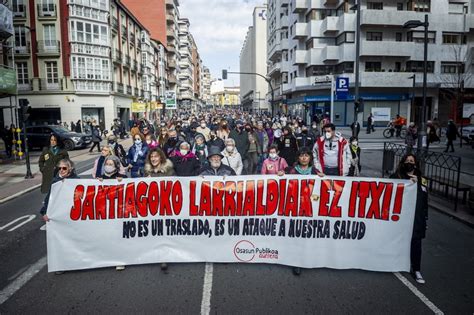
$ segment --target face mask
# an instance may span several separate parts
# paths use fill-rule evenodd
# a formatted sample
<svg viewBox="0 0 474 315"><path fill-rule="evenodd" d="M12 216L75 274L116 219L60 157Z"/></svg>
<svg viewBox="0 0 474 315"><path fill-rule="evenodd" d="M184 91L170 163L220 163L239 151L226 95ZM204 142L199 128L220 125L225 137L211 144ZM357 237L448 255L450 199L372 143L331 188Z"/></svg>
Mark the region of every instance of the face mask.
<svg viewBox="0 0 474 315"><path fill-rule="evenodd" d="M404 163L404 168L406 172L410 172L414 171L415 167L415 165L411 163Z"/></svg>
<svg viewBox="0 0 474 315"><path fill-rule="evenodd" d="M330 140L332 136L331 132L325 132L325 138L329 140L329 138Z"/></svg>
<svg viewBox="0 0 474 315"><path fill-rule="evenodd" d="M105 172L111 174L109 173L113 173L115 171L115 167L110 165L106 165L104 168Z"/></svg>
<svg viewBox="0 0 474 315"><path fill-rule="evenodd" d="M318 127L316 125L312 125L312 128L315 129Z"/></svg>
<svg viewBox="0 0 474 315"><path fill-rule="evenodd" d="M108 144L114 146L115 144L115 142L113 141L109 141Z"/></svg>
<svg viewBox="0 0 474 315"><path fill-rule="evenodd" d="M201 128L205 128L206 126L206 124L201 124L201 126L200 124Z"/></svg>
<svg viewBox="0 0 474 315"><path fill-rule="evenodd" d="M275 159L279 156L275 153L270 153L269 156L271 159Z"/></svg>
<svg viewBox="0 0 474 315"><path fill-rule="evenodd" d="M357 141L353 141L352 144L353 146L357 146L358 144L358 142Z"/></svg>
<svg viewBox="0 0 474 315"><path fill-rule="evenodd" d="M188 152L188 150L182 149L180 151L181 155L185 156Z"/></svg>
<svg viewBox="0 0 474 315"><path fill-rule="evenodd" d="M142 143L142 141L138 139L137 139L133 142L138 145Z"/></svg>
<svg viewBox="0 0 474 315"><path fill-rule="evenodd" d="M227 152L233 152L234 148L234 146L229 146L231 145L227 146L226 147Z"/></svg>
<svg viewBox="0 0 474 315"><path fill-rule="evenodd" d="M251 131L251 128L245 128L246 131L249 132Z"/></svg>

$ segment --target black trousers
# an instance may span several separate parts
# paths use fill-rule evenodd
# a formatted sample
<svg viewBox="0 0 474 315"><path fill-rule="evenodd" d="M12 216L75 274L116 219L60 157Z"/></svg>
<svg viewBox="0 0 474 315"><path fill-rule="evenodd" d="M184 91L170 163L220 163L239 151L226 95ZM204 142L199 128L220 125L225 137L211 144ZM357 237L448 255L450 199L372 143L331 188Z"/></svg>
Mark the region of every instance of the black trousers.
<svg viewBox="0 0 474 315"><path fill-rule="evenodd" d="M89 151L90 152L92 152L95 146L96 147L97 145L98 152L101 152L100 143L101 142L93 142L93 144Z"/></svg>
<svg viewBox="0 0 474 315"><path fill-rule="evenodd" d="M414 272L417 271L421 271L421 266L422 246L422 239L416 238L412 238L411 243L411 247L410 254L412 271Z"/></svg>
<svg viewBox="0 0 474 315"><path fill-rule="evenodd" d="M454 149L453 140L448 140L447 145L445 152L447 152L451 146L451 151L454 152Z"/></svg>

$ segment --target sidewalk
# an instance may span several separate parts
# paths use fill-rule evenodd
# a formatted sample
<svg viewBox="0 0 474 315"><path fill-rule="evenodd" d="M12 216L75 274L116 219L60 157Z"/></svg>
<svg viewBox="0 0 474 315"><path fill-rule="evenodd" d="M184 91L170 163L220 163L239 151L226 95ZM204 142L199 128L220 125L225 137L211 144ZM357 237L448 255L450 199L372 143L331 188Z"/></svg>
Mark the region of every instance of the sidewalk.
<svg viewBox="0 0 474 315"><path fill-rule="evenodd" d="M26 165L25 160L18 160L7 163L0 164L0 204L17 197L25 193L35 189L41 186L42 179L42 175L39 170L38 161L41 151L33 151L30 155L30 163L31 171L34 177L33 179L25 179L26 171ZM94 155L89 154L90 147L84 149L69 151L69 156L73 162L77 163L96 158L100 155L94 148ZM118 142L124 146L127 151L129 145L124 145L129 139L119 139ZM102 141L101 145L107 145L106 141Z"/></svg>

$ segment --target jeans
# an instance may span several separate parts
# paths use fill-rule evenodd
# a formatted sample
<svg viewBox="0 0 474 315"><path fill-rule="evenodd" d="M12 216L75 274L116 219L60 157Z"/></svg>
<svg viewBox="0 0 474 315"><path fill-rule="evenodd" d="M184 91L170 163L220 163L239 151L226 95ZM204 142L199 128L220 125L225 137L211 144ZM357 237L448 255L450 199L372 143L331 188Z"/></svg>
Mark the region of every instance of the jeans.
<svg viewBox="0 0 474 315"><path fill-rule="evenodd" d="M334 168L324 167L324 174L327 175L339 176L339 170L338 168Z"/></svg>

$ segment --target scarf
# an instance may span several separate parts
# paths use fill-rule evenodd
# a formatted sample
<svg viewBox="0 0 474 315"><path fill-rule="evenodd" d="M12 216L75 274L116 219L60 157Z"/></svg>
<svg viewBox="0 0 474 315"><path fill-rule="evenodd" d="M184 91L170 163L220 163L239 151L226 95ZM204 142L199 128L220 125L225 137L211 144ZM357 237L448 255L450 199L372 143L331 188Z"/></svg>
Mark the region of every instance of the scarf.
<svg viewBox="0 0 474 315"><path fill-rule="evenodd" d="M96 178L100 178L104 174L103 169L105 158L104 156L100 156L98 160L96 172L95 174Z"/></svg>
<svg viewBox="0 0 474 315"><path fill-rule="evenodd" d="M58 146L54 146L50 148L51 152L55 155L57 155L59 152L59 148Z"/></svg>
<svg viewBox="0 0 474 315"><path fill-rule="evenodd" d="M138 144L135 144L135 152L133 160L134 163L136 163L138 159L138 157L141 151L142 147L142 143Z"/></svg>
<svg viewBox="0 0 474 315"><path fill-rule="evenodd" d="M295 166L296 171L300 174L303 175L311 175L312 169L313 168L309 167L306 169L301 169L300 165L299 164Z"/></svg>

